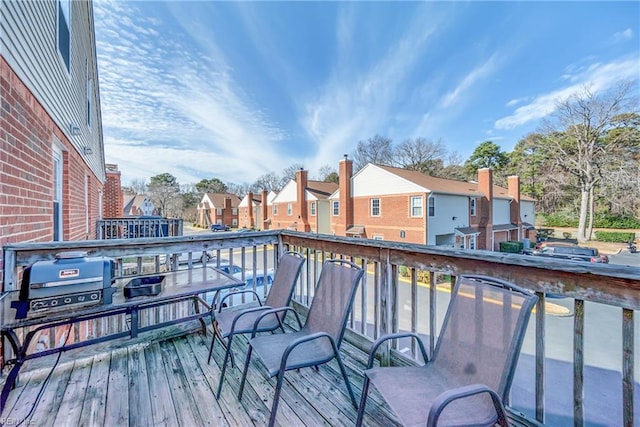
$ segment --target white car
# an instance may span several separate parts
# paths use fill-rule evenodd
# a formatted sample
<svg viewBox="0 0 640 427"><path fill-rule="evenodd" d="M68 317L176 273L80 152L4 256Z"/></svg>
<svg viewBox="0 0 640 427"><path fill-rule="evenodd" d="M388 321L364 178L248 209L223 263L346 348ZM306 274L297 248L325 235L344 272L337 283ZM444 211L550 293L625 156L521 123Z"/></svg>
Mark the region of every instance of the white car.
<svg viewBox="0 0 640 427"><path fill-rule="evenodd" d="M269 285L273 284L274 273L274 269L267 269L266 274L261 270L256 271L255 286L255 291L261 300L264 300L265 290L264 288L265 282ZM218 267L214 261L211 265L215 266L225 273L230 274L236 278L242 280L243 270L240 266L226 262L221 262ZM244 279L245 287L237 290L254 290L254 284L253 269L244 269ZM236 296L234 299L234 305L242 302L242 296ZM245 293L245 301L252 301L253 297L250 293ZM207 302L212 303L213 295L206 295ZM224 298L228 291L222 291L220 294L220 299ZM223 302L223 307L226 307L229 303L228 299L227 301Z"/></svg>

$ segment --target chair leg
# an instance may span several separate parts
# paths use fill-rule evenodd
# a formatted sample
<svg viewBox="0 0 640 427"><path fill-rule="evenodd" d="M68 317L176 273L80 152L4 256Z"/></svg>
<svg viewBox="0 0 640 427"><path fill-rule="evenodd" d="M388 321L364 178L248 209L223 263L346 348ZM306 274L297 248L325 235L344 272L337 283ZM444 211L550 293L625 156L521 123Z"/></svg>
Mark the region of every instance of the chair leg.
<svg viewBox="0 0 640 427"><path fill-rule="evenodd" d="M220 376L219 383L216 394L216 399L219 399L220 397L226 371L227 365L231 355L231 347L232 339L233 335L229 335L228 340L225 356Z"/></svg>
<svg viewBox="0 0 640 427"><path fill-rule="evenodd" d="M365 375L362 393L361 397L361 401L358 409L358 413L356 423L356 427L361 427L363 420L364 413L368 394L369 382L369 378Z"/></svg>
<svg viewBox="0 0 640 427"><path fill-rule="evenodd" d="M345 381L346 386L352 402L353 407L358 410L358 406L351 386L345 368L338 352L336 350L335 352L335 356L337 360L342 374Z"/></svg>
<svg viewBox="0 0 640 427"><path fill-rule="evenodd" d="M249 366L252 353L252 347L250 343L249 342L249 346L246 358L243 372L242 376L238 393L238 400L242 400L243 391Z"/></svg>
<svg viewBox="0 0 640 427"><path fill-rule="evenodd" d="M214 345L216 338L216 334L214 333L212 337L212 339L209 351L208 359L207 363L210 364L210 359L211 361Z"/></svg>
<svg viewBox="0 0 640 427"><path fill-rule="evenodd" d="M281 370L278 372L277 379L277 383L273 400L270 418L268 426L272 427L275 425L276 415L278 407L279 402L279 398L283 382L285 372Z"/></svg>

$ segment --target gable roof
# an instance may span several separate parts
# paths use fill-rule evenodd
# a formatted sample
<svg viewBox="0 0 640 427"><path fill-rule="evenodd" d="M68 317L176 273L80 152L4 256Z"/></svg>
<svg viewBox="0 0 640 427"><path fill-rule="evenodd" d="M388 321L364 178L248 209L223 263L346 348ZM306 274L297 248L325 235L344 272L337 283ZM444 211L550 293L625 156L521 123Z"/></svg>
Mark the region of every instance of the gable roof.
<svg viewBox="0 0 640 427"><path fill-rule="evenodd" d="M378 167L425 188L429 192L448 194L472 196L477 197L484 195L480 190L477 182L473 182L461 181L435 177L419 172L390 166L376 165ZM508 189L495 185L493 187L493 198L513 199L508 193ZM521 200L535 201L535 199L525 195L520 195Z"/></svg>
<svg viewBox="0 0 640 427"><path fill-rule="evenodd" d="M237 195L229 193L206 193L203 197L204 202L206 198L209 200L211 205L215 208L224 208L225 204L225 199L230 197L231 201L231 207L236 209L239 205L240 199Z"/></svg>
<svg viewBox="0 0 640 427"><path fill-rule="evenodd" d="M338 184L331 182L317 181L307 180L307 186L306 190L313 195L318 199L327 199L334 192L339 188Z"/></svg>

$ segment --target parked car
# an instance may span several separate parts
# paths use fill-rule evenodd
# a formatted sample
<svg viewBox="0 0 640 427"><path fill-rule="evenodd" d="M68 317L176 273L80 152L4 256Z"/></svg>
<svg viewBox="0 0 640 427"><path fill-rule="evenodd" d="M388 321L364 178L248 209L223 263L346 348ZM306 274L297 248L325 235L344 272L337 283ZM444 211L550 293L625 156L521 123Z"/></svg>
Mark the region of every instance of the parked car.
<svg viewBox="0 0 640 427"><path fill-rule="evenodd" d="M220 224L212 224L210 227L210 228L212 232L223 231L230 231L230 227L228 225Z"/></svg>
<svg viewBox="0 0 640 427"><path fill-rule="evenodd" d="M198 251L193 251L191 260L193 264L202 263L206 260L208 262L215 258L215 253L212 251L206 251L202 252ZM178 254L173 254L178 256L178 265L185 265L189 263L189 252L183 252ZM160 260L161 264L165 264L169 265L172 261L172 255L168 254L167 256L161 256Z"/></svg>
<svg viewBox="0 0 640 427"><path fill-rule="evenodd" d="M261 270L257 270L255 279L256 283L256 288L260 287L261 289L264 285L264 281L266 278L267 284L271 285L273 283L274 271L273 269L267 269L266 274ZM225 263L221 263L218 268L226 273L228 273L238 278L242 278L242 274L243 270L240 266L233 264ZM244 280L248 288L253 287L253 269L244 269Z"/></svg>
<svg viewBox="0 0 640 427"><path fill-rule="evenodd" d="M609 259L607 255L601 255L597 248L577 246L579 245L556 243L545 243L544 245L532 251L532 255L549 257L559 259L565 259L575 261L598 263L608 263Z"/></svg>
<svg viewBox="0 0 640 427"><path fill-rule="evenodd" d="M263 270L257 270L255 280L255 291L262 300L264 299L265 291L264 287L266 278L266 284L270 285L273 283L274 273L274 269L267 269L266 275ZM242 280L243 270L240 266L226 262L221 262L217 268L224 272ZM254 282L253 269L244 269L244 279L245 285L244 290L253 290ZM207 302L211 304L214 296L214 294L207 294L206 297ZM227 295L228 291L224 291L220 293L220 299ZM246 300L251 301L251 295L246 293L245 298ZM227 302L223 302L223 307L227 306ZM234 302L237 303L241 301L237 298Z"/></svg>

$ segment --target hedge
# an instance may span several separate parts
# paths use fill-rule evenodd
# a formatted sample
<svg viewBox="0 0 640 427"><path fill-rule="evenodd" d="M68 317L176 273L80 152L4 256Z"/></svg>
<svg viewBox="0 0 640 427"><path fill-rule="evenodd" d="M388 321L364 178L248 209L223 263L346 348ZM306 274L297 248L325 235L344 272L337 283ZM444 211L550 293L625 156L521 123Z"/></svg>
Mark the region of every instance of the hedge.
<svg viewBox="0 0 640 427"><path fill-rule="evenodd" d="M635 240L635 232L614 232L600 231L596 231L595 236L597 241L608 242L625 243L630 241Z"/></svg>
<svg viewBox="0 0 640 427"><path fill-rule="evenodd" d="M507 241L505 242L500 242L500 252L515 253L521 253L523 250L524 246L523 242L517 241Z"/></svg>

